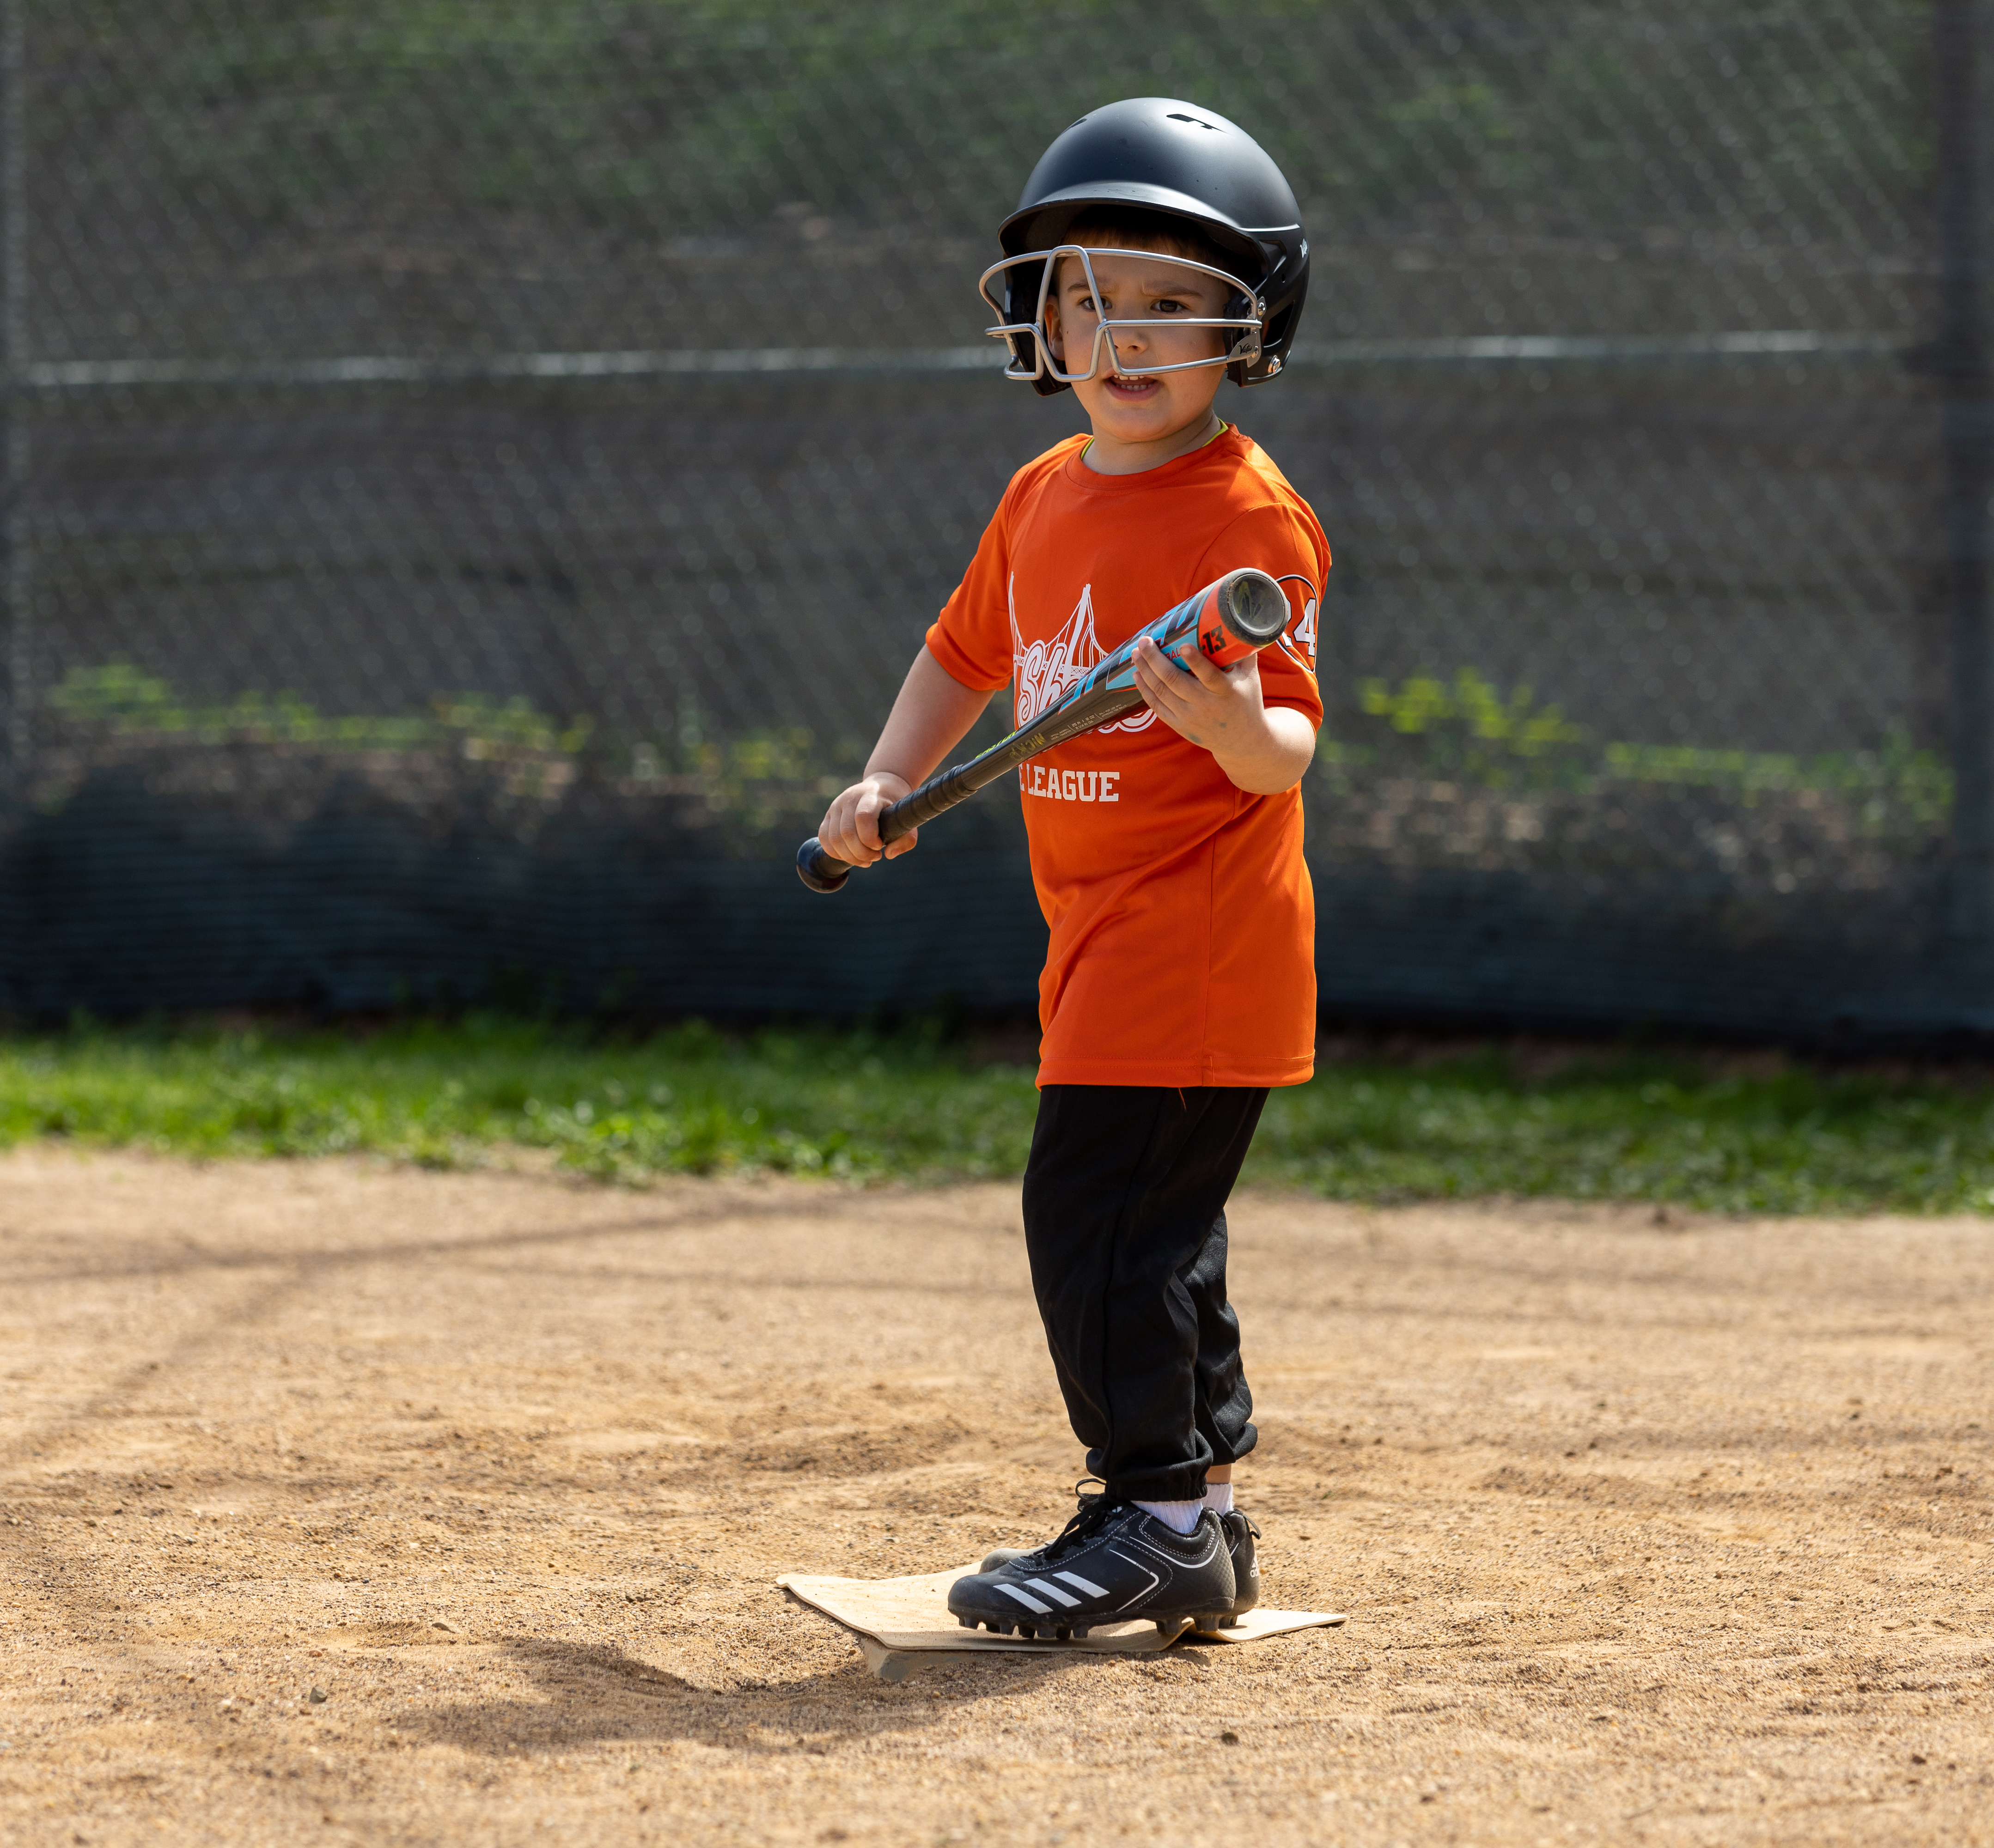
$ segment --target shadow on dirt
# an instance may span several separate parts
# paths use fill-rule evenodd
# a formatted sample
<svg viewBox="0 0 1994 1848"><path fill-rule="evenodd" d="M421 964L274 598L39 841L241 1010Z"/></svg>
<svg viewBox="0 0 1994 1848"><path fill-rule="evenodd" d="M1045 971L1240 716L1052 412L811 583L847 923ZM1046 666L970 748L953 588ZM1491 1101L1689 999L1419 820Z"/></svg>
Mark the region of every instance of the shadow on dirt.
<svg viewBox="0 0 1994 1848"><path fill-rule="evenodd" d="M1040 1684L1047 1675L1126 1666L1095 1655L1063 1661L1019 1657L931 1672L899 1686L876 1680L856 1655L836 1669L786 1681L723 1691L704 1689L614 1647L514 1638L500 1644L503 1655L534 1680L541 1698L443 1703L403 1723L425 1741L495 1754L551 1752L608 1741L655 1742L680 1740L756 1756L824 1755L865 1737L918 1728L996 1696L1012 1696Z"/></svg>

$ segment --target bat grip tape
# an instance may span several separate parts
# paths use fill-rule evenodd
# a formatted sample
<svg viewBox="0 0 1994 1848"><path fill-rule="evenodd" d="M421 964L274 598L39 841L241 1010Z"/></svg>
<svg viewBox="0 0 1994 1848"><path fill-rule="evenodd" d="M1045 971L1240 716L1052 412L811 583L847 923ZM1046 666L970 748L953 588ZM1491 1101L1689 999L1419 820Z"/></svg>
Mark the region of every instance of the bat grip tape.
<svg viewBox="0 0 1994 1848"><path fill-rule="evenodd" d="M968 761L940 773L881 813L878 826L882 844L889 844L962 802L982 787L1029 758L1139 707L1143 700L1132 687L1105 687L1070 707L1047 713L1043 725L1020 732ZM797 867L801 881L813 891L827 894L841 889L854 867L828 854L814 836L797 850Z"/></svg>
<svg viewBox="0 0 1994 1848"><path fill-rule="evenodd" d="M966 799L1006 768L974 761L943 772L880 813L879 828L882 846L892 844ZM798 850L797 865L801 881L813 891L831 892L840 889L854 868L827 854L814 836Z"/></svg>

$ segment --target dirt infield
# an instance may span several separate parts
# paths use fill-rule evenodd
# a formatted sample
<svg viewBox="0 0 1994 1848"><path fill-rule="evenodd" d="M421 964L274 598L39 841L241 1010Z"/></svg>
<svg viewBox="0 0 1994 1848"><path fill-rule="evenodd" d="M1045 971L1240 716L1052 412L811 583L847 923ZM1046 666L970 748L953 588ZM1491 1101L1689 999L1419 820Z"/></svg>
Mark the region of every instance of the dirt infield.
<svg viewBox="0 0 1994 1848"><path fill-rule="evenodd" d="M1241 1485L1264 1530L1269 1602L1348 1610L1348 1630L1139 1660L992 1661L879 1683L841 1633L772 1587L779 1571L934 1571L1058 1524L1076 1464L1040 1347L1010 1189L869 1193L791 1183L689 1182L630 1194L526 1173L443 1176L349 1162L209 1167L31 1151L0 1165L0 1833L21 1843L1079 1842L1994 1843L1994 1575L1989 1575L1994 1227L1973 1220L1655 1223L1646 1212L1465 1206L1369 1211L1263 1195L1238 1205L1234 1273L1264 1439Z"/></svg>

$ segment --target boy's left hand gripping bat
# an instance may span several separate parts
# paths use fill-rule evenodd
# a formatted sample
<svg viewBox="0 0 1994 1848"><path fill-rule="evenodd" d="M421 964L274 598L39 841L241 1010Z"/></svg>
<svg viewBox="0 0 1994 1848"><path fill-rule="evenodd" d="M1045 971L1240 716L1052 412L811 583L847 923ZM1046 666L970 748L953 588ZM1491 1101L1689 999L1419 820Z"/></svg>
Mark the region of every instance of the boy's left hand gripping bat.
<svg viewBox="0 0 1994 1848"><path fill-rule="evenodd" d="M1194 649L1223 669L1276 642L1290 621L1290 607L1280 585L1266 573L1248 568L1230 571L1149 625L1102 659L1080 682L1030 721L971 760L942 772L880 813L877 823L882 846L902 837L1028 759L1143 705L1134 683L1135 646L1146 635L1182 668ZM797 865L802 883L816 892L834 892L841 888L854 867L828 854L814 836L797 850Z"/></svg>

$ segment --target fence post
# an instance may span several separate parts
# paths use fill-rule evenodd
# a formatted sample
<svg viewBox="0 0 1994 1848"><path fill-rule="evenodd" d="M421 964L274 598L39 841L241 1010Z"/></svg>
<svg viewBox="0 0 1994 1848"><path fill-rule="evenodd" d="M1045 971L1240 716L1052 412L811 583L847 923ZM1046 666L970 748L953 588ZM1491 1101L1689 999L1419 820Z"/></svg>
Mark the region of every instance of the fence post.
<svg viewBox="0 0 1994 1848"><path fill-rule="evenodd" d="M25 389L28 364L26 180L27 163L26 0L0 0L0 416L5 419L4 440L0 440L0 622L5 631L7 796L17 803L27 797L32 776L33 662L32 560L27 506L29 482L29 402Z"/></svg>
<svg viewBox="0 0 1994 1848"><path fill-rule="evenodd" d="M1939 204L1942 282L1940 368L1944 382L1948 551L1952 599L1954 769L1952 930L1963 944L1982 951L1994 945L1994 636L1990 636L1988 499L1994 484L1994 390L1990 390L1985 301L1984 128L1980 121L1984 0L1936 0L1933 41L1938 106Z"/></svg>

